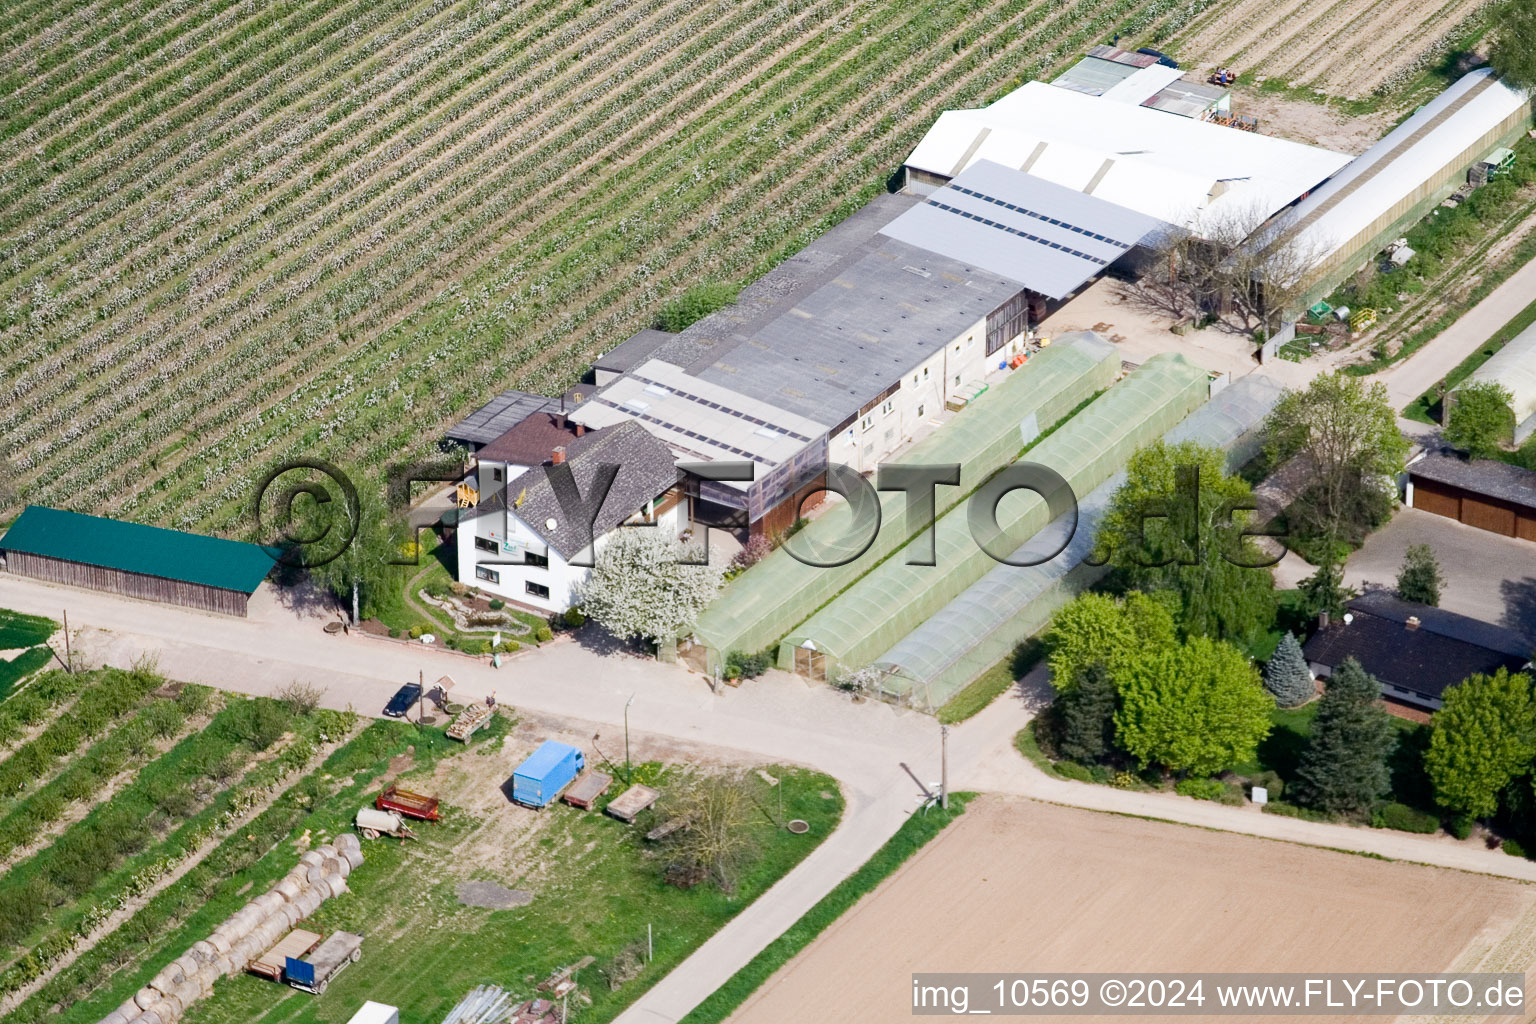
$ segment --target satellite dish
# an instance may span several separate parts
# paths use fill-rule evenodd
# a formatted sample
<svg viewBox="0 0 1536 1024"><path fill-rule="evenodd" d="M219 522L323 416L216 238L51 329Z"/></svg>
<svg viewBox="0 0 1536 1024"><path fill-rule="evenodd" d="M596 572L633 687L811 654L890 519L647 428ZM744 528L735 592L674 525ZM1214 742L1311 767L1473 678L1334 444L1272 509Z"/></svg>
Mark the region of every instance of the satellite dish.
<svg viewBox="0 0 1536 1024"><path fill-rule="evenodd" d="M1346 613L1343 617L1343 622L1347 625L1352 623L1354 617L1352 613Z"/></svg>
<svg viewBox="0 0 1536 1024"><path fill-rule="evenodd" d="M552 531L558 528L557 520L553 518L548 518L546 521L546 528Z"/></svg>

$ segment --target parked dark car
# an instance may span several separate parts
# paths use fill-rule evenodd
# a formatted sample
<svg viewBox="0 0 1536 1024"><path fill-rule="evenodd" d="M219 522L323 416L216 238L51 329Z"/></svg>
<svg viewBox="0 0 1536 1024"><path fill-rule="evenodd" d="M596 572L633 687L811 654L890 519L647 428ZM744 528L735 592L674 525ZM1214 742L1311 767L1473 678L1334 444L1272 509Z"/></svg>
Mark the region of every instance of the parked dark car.
<svg viewBox="0 0 1536 1024"><path fill-rule="evenodd" d="M1138 53L1150 56L1157 58L1158 64L1177 70L1180 66L1177 61L1165 54L1155 49L1144 47L1137 50Z"/></svg>
<svg viewBox="0 0 1536 1024"><path fill-rule="evenodd" d="M410 683L401 687L393 696L383 710L385 716L400 718L405 717L413 706L417 703L421 696L422 690L421 686L415 683Z"/></svg>

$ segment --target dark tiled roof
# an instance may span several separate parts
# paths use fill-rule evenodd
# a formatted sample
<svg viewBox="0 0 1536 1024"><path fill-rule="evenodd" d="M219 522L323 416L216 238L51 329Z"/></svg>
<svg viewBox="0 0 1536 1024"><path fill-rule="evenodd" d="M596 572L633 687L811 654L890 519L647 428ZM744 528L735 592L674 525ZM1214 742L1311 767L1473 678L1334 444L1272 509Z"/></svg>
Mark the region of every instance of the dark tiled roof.
<svg viewBox="0 0 1536 1024"><path fill-rule="evenodd" d="M558 412L539 412L531 415L484 446L477 454L479 461L498 462L523 466L539 466L549 462L556 447L567 447L569 458L572 448L587 443L585 437L578 438L573 425L562 425Z"/></svg>
<svg viewBox="0 0 1536 1024"><path fill-rule="evenodd" d="M1453 455L1431 453L1407 466L1410 476L1429 480L1527 507L1536 508L1536 472L1493 460L1465 461Z"/></svg>
<svg viewBox="0 0 1536 1024"><path fill-rule="evenodd" d="M1351 611L1361 611L1399 623L1405 623L1409 617L1419 617L1421 628L1450 638L1479 645L1511 655L1527 656L1536 648L1536 641L1514 630L1439 608L1401 600L1387 591L1377 591L1364 594L1348 603Z"/></svg>
<svg viewBox="0 0 1536 1024"><path fill-rule="evenodd" d="M447 438L471 445L484 445L494 440L533 414L557 408L559 400L509 388L471 414L447 432Z"/></svg>
<svg viewBox="0 0 1536 1024"><path fill-rule="evenodd" d="M1439 699L1444 691L1476 673L1492 673L1502 666L1517 672L1529 659L1446 636L1422 627L1410 630L1403 623L1353 608L1351 623L1337 622L1313 636L1303 648L1307 661L1334 669L1348 657L1354 657L1364 669L1383 683L1397 686L1428 698Z"/></svg>
<svg viewBox="0 0 1536 1024"><path fill-rule="evenodd" d="M629 421L597 432L591 432L568 448L567 461L581 494L589 494L600 464L614 464L620 467L592 528L592 538L598 537L640 511L647 502L665 493L677 480L677 471L671 451L637 422ZM554 549L568 558L578 552L588 539L584 531L561 506L546 471L537 468L509 483L509 489L517 489L522 479L529 481L513 512ZM554 529L547 524L553 519Z"/></svg>

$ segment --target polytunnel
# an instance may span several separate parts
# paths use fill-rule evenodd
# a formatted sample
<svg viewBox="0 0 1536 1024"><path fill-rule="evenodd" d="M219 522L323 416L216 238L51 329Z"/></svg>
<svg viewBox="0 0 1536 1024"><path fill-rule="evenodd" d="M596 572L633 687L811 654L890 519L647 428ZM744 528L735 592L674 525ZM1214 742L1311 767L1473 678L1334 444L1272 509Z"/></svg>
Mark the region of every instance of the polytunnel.
<svg viewBox="0 0 1536 1024"><path fill-rule="evenodd" d="M942 514L976 484L1017 457L1023 446L1115 380L1121 369L1115 346L1089 331L1065 334L977 398L947 424L893 460L893 465L961 464L961 486L935 488L935 515ZM903 492L881 492L881 526L870 549L848 564L833 568L811 567L778 548L728 584L700 617L692 633L692 643L707 652L706 671L715 670L726 651L755 652L768 647L909 539L915 528L907 527ZM850 508L839 502L800 531L810 545L828 544L849 534ZM685 647L685 656L699 656Z"/></svg>
<svg viewBox="0 0 1536 1024"><path fill-rule="evenodd" d="M868 664L998 564L974 538L966 505L940 516L934 528L936 565L910 565L900 553L882 562L849 589L788 634L779 646L778 665L813 678L828 679ZM1136 447L1162 435L1209 396L1207 373L1180 355L1158 354L1031 449L1027 461L1050 467L1064 478L1075 496L1087 493L1123 466ZM1050 522L1046 500L1031 491L1010 492L997 506L997 524L1004 538L1032 539Z"/></svg>
<svg viewBox="0 0 1536 1024"><path fill-rule="evenodd" d="M1474 383L1492 382L1504 386L1511 395L1510 409L1513 415L1515 443L1521 443L1536 430L1536 326L1531 326L1520 332L1470 375L1466 381L1446 396L1446 413L1457 398L1460 390Z"/></svg>
<svg viewBox="0 0 1536 1024"><path fill-rule="evenodd" d="M1122 468L1079 503L1079 519L1066 550L1045 564L1023 567L999 565L874 661L882 671L881 694L929 710L936 710L979 675L1006 658L1020 641L1045 627L1056 610L1103 575L1104 568L1081 564L1091 549L1098 522L1126 475ZM1255 456L1262 440L1262 423L1279 400L1283 388L1270 378L1252 374L1223 389L1207 403L1162 436L1169 445L1188 441L1226 449L1228 471L1236 470ZM1046 527L1058 536L1071 527L1064 516Z"/></svg>

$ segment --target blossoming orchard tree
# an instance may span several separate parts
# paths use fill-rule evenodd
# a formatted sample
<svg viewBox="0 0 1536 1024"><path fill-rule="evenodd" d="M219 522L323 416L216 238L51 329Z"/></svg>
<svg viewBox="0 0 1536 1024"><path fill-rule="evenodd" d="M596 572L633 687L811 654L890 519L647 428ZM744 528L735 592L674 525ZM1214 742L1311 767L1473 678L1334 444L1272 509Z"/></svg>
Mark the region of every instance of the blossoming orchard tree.
<svg viewBox="0 0 1536 1024"><path fill-rule="evenodd" d="M689 627L721 586L722 572L713 566L688 564L701 556L699 552L679 544L654 529L621 529L598 551L593 569L579 593L584 613L620 639L642 638L659 645L673 640Z"/></svg>

